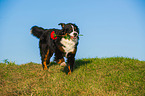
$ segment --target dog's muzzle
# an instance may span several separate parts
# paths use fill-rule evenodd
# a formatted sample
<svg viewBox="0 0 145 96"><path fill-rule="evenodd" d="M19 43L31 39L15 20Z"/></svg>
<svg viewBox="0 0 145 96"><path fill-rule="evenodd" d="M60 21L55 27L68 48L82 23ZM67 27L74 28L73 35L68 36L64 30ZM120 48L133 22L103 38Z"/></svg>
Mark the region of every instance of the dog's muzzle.
<svg viewBox="0 0 145 96"><path fill-rule="evenodd" d="M78 37L78 33L74 31L71 33L70 34L70 35L72 39L76 39Z"/></svg>

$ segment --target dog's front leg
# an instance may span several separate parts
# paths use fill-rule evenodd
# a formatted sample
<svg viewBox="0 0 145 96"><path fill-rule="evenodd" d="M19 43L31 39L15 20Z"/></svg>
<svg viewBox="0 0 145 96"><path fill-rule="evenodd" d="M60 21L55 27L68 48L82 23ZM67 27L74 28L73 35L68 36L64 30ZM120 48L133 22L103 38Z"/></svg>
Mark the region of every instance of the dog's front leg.
<svg viewBox="0 0 145 96"><path fill-rule="evenodd" d="M68 74L69 76L73 70L74 65L75 61L74 55L75 56L74 54L69 53L67 56L67 63L69 71Z"/></svg>

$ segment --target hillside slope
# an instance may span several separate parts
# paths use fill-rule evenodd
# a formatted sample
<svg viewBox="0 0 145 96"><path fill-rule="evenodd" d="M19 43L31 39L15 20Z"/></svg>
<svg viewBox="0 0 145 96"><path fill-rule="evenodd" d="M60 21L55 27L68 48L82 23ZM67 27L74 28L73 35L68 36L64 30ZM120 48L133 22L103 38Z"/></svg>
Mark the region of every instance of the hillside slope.
<svg viewBox="0 0 145 96"><path fill-rule="evenodd" d="M33 96L42 96L49 95L58 96L62 95L71 96L78 95L82 96L95 95L101 96L114 95L121 95L119 96L126 95L130 95L145 96L145 62L133 59L120 57L114 57L110 58L98 58L84 59L76 60L76 65L74 71L71 75L67 75L68 70L67 67L61 67L58 65L52 62L49 68L49 70L42 70L42 68L41 64L31 63L19 65L11 64L0 63L0 96L10 96L17 95L22 96L20 95L28 96L26 95Z"/></svg>

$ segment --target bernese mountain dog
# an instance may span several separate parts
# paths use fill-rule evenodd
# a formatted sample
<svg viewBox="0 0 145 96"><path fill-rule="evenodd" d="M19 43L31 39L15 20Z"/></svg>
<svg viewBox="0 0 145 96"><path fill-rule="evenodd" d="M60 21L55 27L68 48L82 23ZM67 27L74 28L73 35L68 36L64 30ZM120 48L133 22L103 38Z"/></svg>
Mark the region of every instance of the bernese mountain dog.
<svg viewBox="0 0 145 96"><path fill-rule="evenodd" d="M31 33L35 36L40 39L39 44L40 51L42 64L43 69L46 70L49 65L50 61L50 59L55 52L55 59L56 63L60 64L62 66L66 66L66 64L64 58L65 56L67 59L67 65L69 70L68 75L69 73L70 75L73 70L74 65L75 61L75 56L77 49L78 42L79 38L79 29L77 25L71 23L65 24L66 23L61 23L57 25L61 25L62 29L45 29L41 27L35 26L34 25L31 29Z"/></svg>

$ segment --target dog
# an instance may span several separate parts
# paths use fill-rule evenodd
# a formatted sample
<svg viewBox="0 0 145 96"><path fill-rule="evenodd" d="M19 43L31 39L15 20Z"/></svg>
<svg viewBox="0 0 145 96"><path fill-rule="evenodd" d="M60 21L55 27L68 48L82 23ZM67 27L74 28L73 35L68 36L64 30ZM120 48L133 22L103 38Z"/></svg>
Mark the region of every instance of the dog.
<svg viewBox="0 0 145 96"><path fill-rule="evenodd" d="M46 70L50 62L50 59L54 53L55 55L55 59L56 63L60 64L62 66L66 66L66 64L64 58L65 56L67 59L67 65L69 70L68 75L73 71L75 60L75 56L77 51L77 47L79 39L79 29L77 25L76 24L68 23L67 24L63 23L59 23L58 25L61 25L62 29L45 29L41 27L35 26L34 25L31 29L31 34L36 37L39 38L39 45L41 58L42 64L43 69Z"/></svg>

